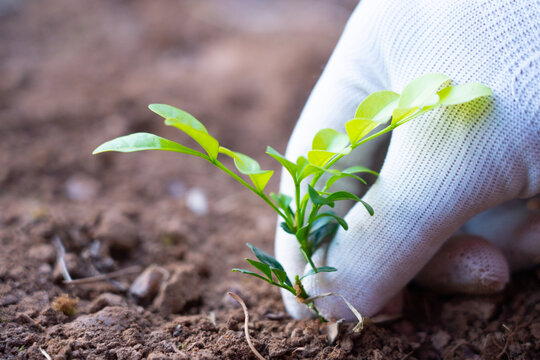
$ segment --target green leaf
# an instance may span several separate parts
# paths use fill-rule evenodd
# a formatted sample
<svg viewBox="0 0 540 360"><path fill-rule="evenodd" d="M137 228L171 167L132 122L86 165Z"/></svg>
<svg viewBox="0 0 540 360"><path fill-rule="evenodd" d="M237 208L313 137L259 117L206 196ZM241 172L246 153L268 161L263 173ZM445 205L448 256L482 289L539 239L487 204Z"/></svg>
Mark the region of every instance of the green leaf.
<svg viewBox="0 0 540 360"><path fill-rule="evenodd" d="M327 200L332 201L352 200L357 201L361 201L359 197L349 192L345 191L338 191L331 194L327 197Z"/></svg>
<svg viewBox="0 0 540 360"><path fill-rule="evenodd" d="M172 106L164 104L152 104L148 106L150 110L166 119L176 119L181 123L201 132L208 133L207 129L205 128L203 124L190 114L184 111Z"/></svg>
<svg viewBox="0 0 540 360"><path fill-rule="evenodd" d="M311 252L315 252L324 241L334 236L339 226L337 222L335 222L331 217L326 217L317 220L328 219L329 221L325 225L310 233L310 246Z"/></svg>
<svg viewBox="0 0 540 360"><path fill-rule="evenodd" d="M357 165L359 166L353 166L346 169L341 172L349 174L360 173L369 173L374 175L378 177L379 173L368 168L363 166Z"/></svg>
<svg viewBox="0 0 540 360"><path fill-rule="evenodd" d="M281 285L285 284L291 287L292 287L292 284L285 271L281 269L272 268L272 272L276 275L276 277Z"/></svg>
<svg viewBox="0 0 540 360"><path fill-rule="evenodd" d="M263 280L267 282L272 283L271 281L270 281L266 278L252 271L244 269L235 268L231 270L233 271L231 272L238 272L254 276Z"/></svg>
<svg viewBox="0 0 540 360"><path fill-rule="evenodd" d="M322 150L312 150L308 152L308 161L312 164L319 167L322 167L332 159L336 154L335 152L330 152Z"/></svg>
<svg viewBox="0 0 540 360"><path fill-rule="evenodd" d="M469 102L478 98L492 95L492 90L488 87L482 84L478 83L469 83L467 84L454 86L450 86L443 89L438 93L440 99L439 104L443 106L455 105L464 103Z"/></svg>
<svg viewBox="0 0 540 360"><path fill-rule="evenodd" d="M342 226L344 230L348 230L348 225L345 220L337 215L333 212L323 212L325 213L321 213L314 219L319 219L325 217L330 217L334 219Z"/></svg>
<svg viewBox="0 0 540 360"><path fill-rule="evenodd" d="M273 170L261 170L259 163L257 161L246 155L241 153L232 151L226 148L219 146L219 152L231 157L234 161L236 167L241 173L249 176L257 191L262 192L273 174Z"/></svg>
<svg viewBox="0 0 540 360"><path fill-rule="evenodd" d="M307 177L314 174L318 173L322 171L320 168L316 167L309 163L309 162L304 156L300 156L297 160L297 182L300 182Z"/></svg>
<svg viewBox="0 0 540 360"><path fill-rule="evenodd" d="M328 266L324 266L322 267L318 267L317 269L317 273L328 272L333 272L337 271L337 269L333 267ZM316 274L314 270L312 269L311 268L308 272L303 275L300 279L302 280L305 278Z"/></svg>
<svg viewBox="0 0 540 360"><path fill-rule="evenodd" d="M407 109L417 107L423 107L436 104L438 101L437 91L442 85L450 80L450 78L443 74L434 73L428 74L419 77L410 82L404 89L399 99L398 106L399 109Z"/></svg>
<svg viewBox="0 0 540 360"><path fill-rule="evenodd" d="M272 274L271 270L269 266L263 263L255 261L250 259L246 259L246 261L256 268L269 278L271 281L272 279Z"/></svg>
<svg viewBox="0 0 540 360"><path fill-rule="evenodd" d="M270 198L282 209L288 214L292 215L293 213L292 209L290 207L290 203L292 202L292 198L289 196L285 195L281 193L278 196L274 193L270 193Z"/></svg>
<svg viewBox="0 0 540 360"><path fill-rule="evenodd" d="M313 150L321 150L333 153L339 153L343 151L349 144L349 140L346 134L341 133L333 129L326 128L319 131L315 136L313 140L312 147Z"/></svg>
<svg viewBox="0 0 540 360"><path fill-rule="evenodd" d="M325 189L329 189L337 180L347 177L350 177L355 179L359 181L365 185L367 185L367 182L363 179L353 174L346 173L342 172L338 172L340 173L333 176L328 179L325 185Z"/></svg>
<svg viewBox="0 0 540 360"><path fill-rule="evenodd" d="M307 237L309 228L310 228L310 224L306 224L308 225L305 225L299 229L297 231L295 235L296 235L297 239L301 240Z"/></svg>
<svg viewBox="0 0 540 360"><path fill-rule="evenodd" d="M297 167L297 165L286 158L274 149L272 147L268 146L266 152L269 155L279 162L291 175L294 179L296 179Z"/></svg>
<svg viewBox="0 0 540 360"><path fill-rule="evenodd" d="M280 225L281 228L286 232L290 234L295 235L295 233L292 229L291 230L288 226L286 222L281 222Z"/></svg>
<svg viewBox="0 0 540 360"><path fill-rule="evenodd" d="M365 118L356 118L349 121L345 124L346 131L352 145L354 145L378 126L382 123Z"/></svg>
<svg viewBox="0 0 540 360"><path fill-rule="evenodd" d="M371 216L375 215L374 214L374 209L366 202L362 200L360 200L360 201L366 209Z"/></svg>
<svg viewBox="0 0 540 360"><path fill-rule="evenodd" d="M279 269L284 270L282 265L272 256L265 252L259 248L249 243L247 243L247 245L261 262L269 266L274 269Z"/></svg>
<svg viewBox="0 0 540 360"><path fill-rule="evenodd" d="M414 108L398 109L394 110L391 123L393 125L395 125L402 121L402 120L407 118L407 122L408 121L420 115L426 111L422 112L420 107L412 107Z"/></svg>
<svg viewBox="0 0 540 360"><path fill-rule="evenodd" d="M369 95L361 102L356 111L355 118L359 118L368 119L376 122L383 123L389 120L393 111L398 105L400 95L391 91L379 91Z"/></svg>
<svg viewBox="0 0 540 360"><path fill-rule="evenodd" d="M325 205L332 207L334 207L334 203L333 202L328 200L319 194L320 193L316 190L310 185L308 185L308 193L311 200L313 204L322 206Z"/></svg>
<svg viewBox="0 0 540 360"><path fill-rule="evenodd" d="M135 133L114 139L104 143L95 149L92 154L102 153L108 151L127 152L131 152L147 150L158 150L178 152L200 157L205 158L207 157L202 153L177 143L150 133Z"/></svg>
<svg viewBox="0 0 540 360"><path fill-rule="evenodd" d="M183 123L177 119L166 119L164 124L175 127L185 133L198 143L207 153L209 157L213 160L217 159L219 144L217 140L206 132L201 131Z"/></svg>

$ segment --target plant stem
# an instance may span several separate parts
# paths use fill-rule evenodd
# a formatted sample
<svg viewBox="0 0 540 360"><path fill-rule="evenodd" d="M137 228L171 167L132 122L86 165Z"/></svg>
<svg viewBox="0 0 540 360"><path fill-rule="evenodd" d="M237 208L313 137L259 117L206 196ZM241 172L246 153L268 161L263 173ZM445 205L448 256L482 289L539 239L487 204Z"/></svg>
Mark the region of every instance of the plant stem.
<svg viewBox="0 0 540 360"><path fill-rule="evenodd" d="M249 184L244 180L226 167L219 161L215 160L210 162L229 175L261 198L276 212L284 219L286 223L288 223L288 219L286 215L282 211L262 192L257 191L257 189Z"/></svg>

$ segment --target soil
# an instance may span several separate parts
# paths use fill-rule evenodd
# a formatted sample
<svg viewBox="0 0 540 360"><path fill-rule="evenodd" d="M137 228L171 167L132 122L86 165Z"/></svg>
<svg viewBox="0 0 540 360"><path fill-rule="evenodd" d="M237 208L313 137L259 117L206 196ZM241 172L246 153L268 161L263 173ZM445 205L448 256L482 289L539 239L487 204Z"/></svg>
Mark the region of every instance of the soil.
<svg viewBox="0 0 540 360"><path fill-rule="evenodd" d="M150 102L170 103L196 114L225 146L254 155L267 168L279 169L263 154L267 143L282 152L299 113L356 2L352 1L256 1L240 0L191 1L95 0L86 3L66 0L42 1L0 1L0 327L0 359L45 359L41 349L55 359L254 359L244 338L242 309L226 293L232 290L246 300L250 313L250 333L256 348L268 359L540 359L540 272L518 273L503 294L488 297L442 296L411 286L406 296L404 318L366 327L359 335L350 331L353 325L344 325L334 345L328 344L328 326L315 320L295 321L286 314L277 290L229 269L244 265L243 258L249 256L248 241L271 252L275 218L263 203L200 159L170 153L108 154L91 157L91 150L105 140L135 131L154 132L173 139L185 140L145 108ZM128 269L121 277L106 281L65 284L57 260L59 242L65 247L65 264L73 280ZM145 291L131 295L129 288L139 273L150 266ZM277 188L276 178L269 187Z"/></svg>

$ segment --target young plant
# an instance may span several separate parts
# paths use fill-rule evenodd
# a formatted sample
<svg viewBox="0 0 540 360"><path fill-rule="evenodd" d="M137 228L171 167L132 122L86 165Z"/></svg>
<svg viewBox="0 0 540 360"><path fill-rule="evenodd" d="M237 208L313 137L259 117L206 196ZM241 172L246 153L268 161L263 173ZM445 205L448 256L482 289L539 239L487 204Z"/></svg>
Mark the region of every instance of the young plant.
<svg viewBox="0 0 540 360"><path fill-rule="evenodd" d="M335 169L334 165L354 149L371 140L386 133L435 108L464 103L493 94L489 88L479 83L442 87L451 80L443 74L427 74L414 80L405 87L401 95L391 91L380 91L371 94L360 103L353 118L345 124L345 133L330 129L322 129L314 137L311 151L295 160L288 159L269 146L265 152L282 165L292 178L295 188L295 194L265 193L265 187L273 174L272 170L263 170L257 161L246 155L223 147L207 130L205 126L189 113L168 105L154 104L149 106L150 110L165 118L165 124L176 127L198 143L202 149L193 149L167 139L148 133L136 133L114 139L103 144L94 150L93 154L109 151L130 152L145 150L160 150L178 152L202 158L226 173L266 202L282 219L281 226L283 230L295 236L300 252L312 268L306 274L287 274L284 268L275 258L251 244L247 244L258 260L246 259L256 271L237 269L232 270L256 277L290 292L318 314L312 299L306 292L302 284L302 280L317 273L338 271L333 266L316 267L312 260L313 253L327 240L331 239L339 227L348 230L347 221L330 210L338 201L351 200L361 203L372 216L374 212L372 207L354 194L344 191L332 191L331 186L337 181L345 177L355 179L365 185L366 181L358 175L364 173L379 174L362 166L355 166L342 170ZM249 182L219 161L223 155L232 158L238 172L248 177ZM307 192L302 195L301 186L307 182ZM323 184L319 184L324 173L329 175Z"/></svg>

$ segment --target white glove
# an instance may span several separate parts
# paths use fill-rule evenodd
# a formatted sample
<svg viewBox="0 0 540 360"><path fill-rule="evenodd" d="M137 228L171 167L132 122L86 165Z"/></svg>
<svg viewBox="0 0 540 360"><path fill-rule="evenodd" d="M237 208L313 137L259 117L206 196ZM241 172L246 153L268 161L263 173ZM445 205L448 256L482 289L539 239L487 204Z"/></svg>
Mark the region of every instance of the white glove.
<svg viewBox="0 0 540 360"><path fill-rule="evenodd" d="M381 90L401 91L408 82L426 73L445 73L457 84L480 82L490 87L495 95L482 101L436 110L394 130L379 178L363 197L376 211L372 218L361 205L353 207L346 216L349 231L340 229L328 248L314 254L316 266L336 266L337 272L316 274L305 279L306 292L311 296L328 292L339 292L365 316L372 316L420 272L450 236L460 229L490 238L507 251L518 245L511 265L522 268L540 258L540 219L538 214L525 209L519 200L481 215L463 227L473 216L514 199L532 197L540 192L540 1L514 1L508 0L468 1L363 0L353 14L324 72L311 95L290 140L286 155L290 160L306 154L317 131L329 127L344 132L344 123L352 118L356 107L367 94ZM431 263L431 269L418 279L424 283L450 282L459 291L460 281L484 291L501 289L508 280L508 264L498 249L480 241L468 247L457 241L445 254L452 254L451 261ZM295 239L278 228L276 238L276 256L290 275L303 274L307 269ZM324 317L352 319L353 315L339 297L316 299L316 305ZM283 292L286 309L296 318L309 316L307 309L288 293ZM373 166L373 155L380 142L370 149L359 148L355 165ZM293 195L293 184L284 173L280 191ZM507 216L508 206L518 215ZM497 222L496 228L489 221L494 218Z"/></svg>

